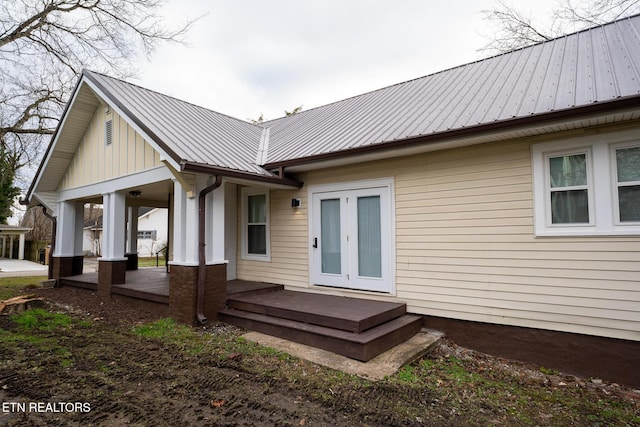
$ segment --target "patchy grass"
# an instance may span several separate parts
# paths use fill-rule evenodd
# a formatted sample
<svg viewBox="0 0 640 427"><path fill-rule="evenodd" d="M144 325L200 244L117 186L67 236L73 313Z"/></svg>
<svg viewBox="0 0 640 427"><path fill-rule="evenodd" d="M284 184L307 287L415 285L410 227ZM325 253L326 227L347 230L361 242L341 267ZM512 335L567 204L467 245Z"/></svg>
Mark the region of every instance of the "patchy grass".
<svg viewBox="0 0 640 427"><path fill-rule="evenodd" d="M25 290L32 289L39 286L40 282L48 278L45 276L28 276L24 277L4 277L0 278L0 301L14 297L23 293Z"/></svg>
<svg viewBox="0 0 640 427"><path fill-rule="evenodd" d="M156 262L156 258L155 256L153 257L139 257L138 260L138 267L164 267L165 265L165 258L162 256L159 257L157 265Z"/></svg>
<svg viewBox="0 0 640 427"><path fill-rule="evenodd" d="M633 399L624 394L625 389L612 385L595 385L586 380L561 374L549 369L533 368L462 349L444 340L431 353L382 381L374 382L298 359L280 351L251 342L241 337L242 330L223 324L215 324L196 330L167 319L131 326L82 321L75 317L43 310L31 310L1 321L0 326L0 352L3 358L4 379L0 375L0 387L6 387L7 396L14 400L24 399L29 390L50 390L50 394L92 403L91 418L71 418L61 420L76 425L136 424L141 425L217 424L298 425L462 425L545 426L568 425L604 426L615 425L627 426L640 425L640 397ZM59 420L43 416L31 425L55 425Z"/></svg>

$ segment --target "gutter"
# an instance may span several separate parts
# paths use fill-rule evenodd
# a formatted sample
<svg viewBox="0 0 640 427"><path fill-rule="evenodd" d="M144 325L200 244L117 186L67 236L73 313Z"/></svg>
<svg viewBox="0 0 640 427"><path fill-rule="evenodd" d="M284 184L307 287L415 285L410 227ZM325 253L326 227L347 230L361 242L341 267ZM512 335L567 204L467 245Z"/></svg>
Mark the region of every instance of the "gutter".
<svg viewBox="0 0 640 427"><path fill-rule="evenodd" d="M202 324L206 323L207 319L203 311L205 288L206 264L205 248L206 198L209 193L221 186L222 182L222 176L217 175L214 183L203 189L199 194L198 223L198 251L199 259L197 277L196 313L198 322Z"/></svg>
<svg viewBox="0 0 640 427"><path fill-rule="evenodd" d="M505 131L516 130L521 127L539 125L559 121L579 119L599 114L614 113L629 110L634 110L638 108L639 96L629 96L609 101L599 102L579 107L558 110L537 114L491 122L432 133L385 141L357 147L306 156L292 159L269 162L261 166L266 170L270 171L290 167L353 156L411 147L446 141L454 139L481 135L499 131Z"/></svg>
<svg viewBox="0 0 640 427"><path fill-rule="evenodd" d="M301 188L304 183L294 179L286 178L283 174L282 176L274 175L261 175L208 165L183 160L181 163L181 172L185 172L213 174L230 178L240 179L262 183L279 185L294 188Z"/></svg>
<svg viewBox="0 0 640 427"><path fill-rule="evenodd" d="M49 255L48 266L48 279L53 279L53 264L52 260L54 251L55 250L57 229L57 218L48 213L46 207L41 205L43 213L47 218L51 220L52 224L51 229L51 247Z"/></svg>

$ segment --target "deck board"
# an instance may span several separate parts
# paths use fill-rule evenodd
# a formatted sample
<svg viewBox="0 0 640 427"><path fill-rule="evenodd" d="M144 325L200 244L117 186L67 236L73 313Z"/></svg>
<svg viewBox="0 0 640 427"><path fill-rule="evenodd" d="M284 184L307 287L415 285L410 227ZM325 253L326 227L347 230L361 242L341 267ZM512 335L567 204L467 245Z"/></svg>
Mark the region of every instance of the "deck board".
<svg viewBox="0 0 640 427"><path fill-rule="evenodd" d="M313 293L282 290L258 295L253 294L229 297L228 303L231 308L262 314L359 333L402 315L406 314L406 304L398 302L388 302L344 297Z"/></svg>

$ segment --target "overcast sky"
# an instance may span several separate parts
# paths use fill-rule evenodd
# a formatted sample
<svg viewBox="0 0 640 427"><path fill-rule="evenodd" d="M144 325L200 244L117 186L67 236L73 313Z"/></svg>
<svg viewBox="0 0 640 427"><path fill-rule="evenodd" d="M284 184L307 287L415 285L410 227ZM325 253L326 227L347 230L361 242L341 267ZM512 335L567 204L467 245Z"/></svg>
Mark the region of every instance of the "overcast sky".
<svg viewBox="0 0 640 427"><path fill-rule="evenodd" d="M267 120L284 116L284 112L302 104L304 110L471 62L487 56L477 51L488 41L481 35L494 33L480 12L493 7L493 0L452 0L448 1L406 0L170 0L163 12L169 22L179 23L204 14L188 34L189 46L171 44L160 47L148 61L141 62L139 77L131 82L242 119L257 118L262 112ZM543 19L549 16L554 0L514 1L517 7Z"/></svg>

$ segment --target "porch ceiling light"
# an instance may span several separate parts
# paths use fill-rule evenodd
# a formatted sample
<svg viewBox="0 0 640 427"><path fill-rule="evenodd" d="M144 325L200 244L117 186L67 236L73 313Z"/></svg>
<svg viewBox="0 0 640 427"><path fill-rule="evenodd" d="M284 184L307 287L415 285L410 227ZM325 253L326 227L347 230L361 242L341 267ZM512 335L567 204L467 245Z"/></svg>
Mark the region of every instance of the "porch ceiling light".
<svg viewBox="0 0 640 427"><path fill-rule="evenodd" d="M129 194L130 197L136 198L140 198L141 196L141 191L130 191Z"/></svg>

